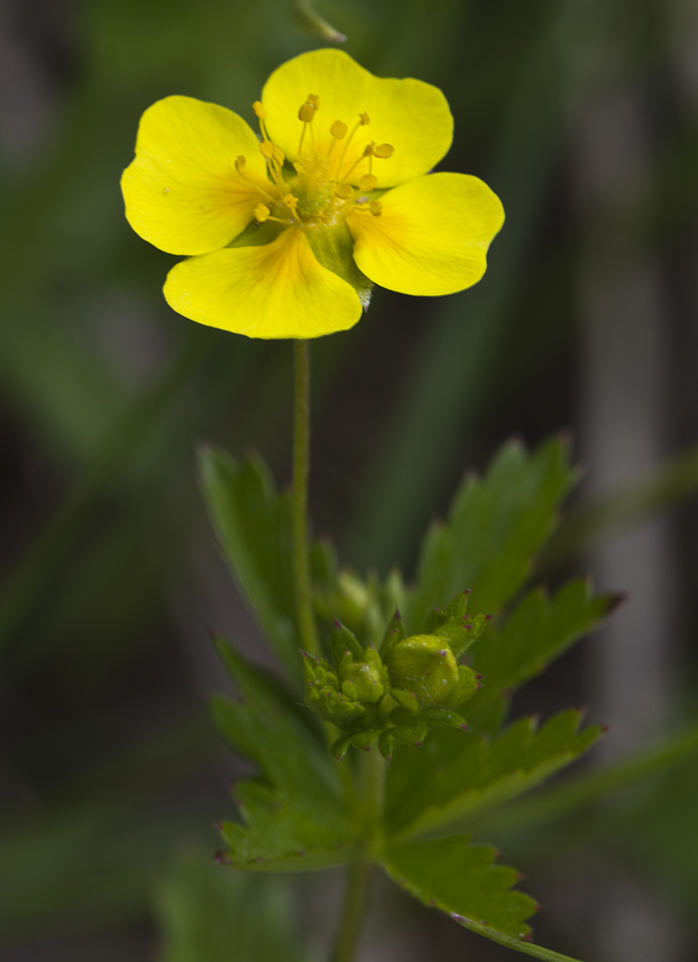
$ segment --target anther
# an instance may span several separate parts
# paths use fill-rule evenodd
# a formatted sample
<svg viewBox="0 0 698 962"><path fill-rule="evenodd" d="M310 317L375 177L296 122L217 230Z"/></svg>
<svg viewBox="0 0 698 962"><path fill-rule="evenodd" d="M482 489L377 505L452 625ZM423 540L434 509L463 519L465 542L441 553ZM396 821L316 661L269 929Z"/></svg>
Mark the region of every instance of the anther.
<svg viewBox="0 0 698 962"><path fill-rule="evenodd" d="M360 190L365 192L372 191L376 187L377 179L373 174L365 174L359 179L358 186Z"/></svg>
<svg viewBox="0 0 698 962"><path fill-rule="evenodd" d="M373 216L380 216L382 212L382 204L378 201L371 201L369 207L370 211Z"/></svg>
<svg viewBox="0 0 698 962"><path fill-rule="evenodd" d="M370 119L369 115L365 112L361 112L359 115L359 124L362 126L368 125L370 123Z"/></svg>
<svg viewBox="0 0 698 962"><path fill-rule="evenodd" d="M393 145L386 143L384 143L373 147L373 155L378 158L386 159L392 156L394 149Z"/></svg>
<svg viewBox="0 0 698 962"><path fill-rule="evenodd" d="M264 119L266 116L266 111L261 102L257 100L252 105L254 111L256 115L259 119Z"/></svg>
<svg viewBox="0 0 698 962"><path fill-rule="evenodd" d="M255 219L260 223L264 222L269 219L270 214L270 210L265 204L260 203L255 206L254 213Z"/></svg>
<svg viewBox="0 0 698 962"><path fill-rule="evenodd" d="M282 149L275 145L272 145L272 156L273 158L279 166L283 165L285 159L285 155Z"/></svg>
<svg viewBox="0 0 698 962"><path fill-rule="evenodd" d="M319 96L314 94L308 94L307 101L311 104L317 109L319 109Z"/></svg>
<svg viewBox="0 0 698 962"><path fill-rule="evenodd" d="M298 199L293 193L288 193L283 197L282 202L285 206L294 211L298 204Z"/></svg>
<svg viewBox="0 0 698 962"><path fill-rule="evenodd" d="M334 192L336 196L342 199L347 199L351 197L353 192L351 185L346 183L338 184Z"/></svg>
<svg viewBox="0 0 698 962"><path fill-rule="evenodd" d="M331 136L337 140L340 140L344 138L346 134L348 129L347 124L337 119L332 125L330 129Z"/></svg>
<svg viewBox="0 0 698 962"><path fill-rule="evenodd" d="M298 119L304 123L310 123L313 121L317 108L316 106L308 100L301 105L298 112Z"/></svg>
<svg viewBox="0 0 698 962"><path fill-rule="evenodd" d="M246 159L244 155L238 155L235 160L235 168L238 173L242 173L243 170L246 164Z"/></svg>
<svg viewBox="0 0 698 962"><path fill-rule="evenodd" d="M263 140L259 145L260 151L265 158L265 159L270 160L274 157L274 146L269 140Z"/></svg>

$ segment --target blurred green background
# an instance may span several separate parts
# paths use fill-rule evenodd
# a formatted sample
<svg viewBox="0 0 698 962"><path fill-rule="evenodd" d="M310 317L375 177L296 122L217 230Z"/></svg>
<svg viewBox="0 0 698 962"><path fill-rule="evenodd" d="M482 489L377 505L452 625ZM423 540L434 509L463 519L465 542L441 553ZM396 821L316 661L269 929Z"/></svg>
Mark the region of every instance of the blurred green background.
<svg viewBox="0 0 698 962"><path fill-rule="evenodd" d="M117 181L131 158L138 117L153 100L178 92L228 105L248 118L265 78L285 58L326 43L308 5L285 0L6 0L0 11L1 306L2 580L0 587L0 782L0 957L11 962L160 959L166 962L316 958L338 893L324 882L249 881L213 864L214 821L231 814L228 786L238 769L206 719L205 695L226 685L206 636L211 625L264 662L269 657L219 558L197 488L194 450L201 439L264 453L282 484L290 479L291 346L249 340L195 325L168 310L159 288L174 259L142 242L125 223ZM443 88L455 113L455 143L442 167L481 175L501 196L508 217L480 286L459 296L429 300L376 291L371 309L354 330L314 343L312 502L316 531L332 534L346 563L385 571L397 560L409 574L424 525L444 510L463 469L480 469L504 438L519 433L531 445L553 430L570 429L586 474L571 515L545 557L540 576L553 581L573 569L592 569L599 588L630 590L629 602L602 638L583 645L520 698L522 710L583 703L612 730L595 764L642 750L653 738L696 718L698 359L695 213L698 206L698 17L693 0L322 0L319 12L348 38L343 48L378 75L420 77ZM610 800L534 831L501 830L504 856L529 874L528 888L544 902L535 938L580 957L688 962L698 956L698 765L690 760ZM378 884L364 959L512 958ZM306 939L299 953L289 944L289 930Z"/></svg>

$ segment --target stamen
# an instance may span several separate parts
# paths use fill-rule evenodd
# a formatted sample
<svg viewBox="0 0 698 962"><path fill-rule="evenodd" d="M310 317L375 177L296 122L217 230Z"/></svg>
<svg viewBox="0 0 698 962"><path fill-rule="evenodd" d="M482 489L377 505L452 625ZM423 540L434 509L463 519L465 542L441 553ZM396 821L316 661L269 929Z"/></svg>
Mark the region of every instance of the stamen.
<svg viewBox="0 0 698 962"><path fill-rule="evenodd" d="M300 156L304 141L306 131L308 127L312 122L316 113L319 108L319 98L317 95L309 94L306 100L299 109L298 114L298 118L302 121L303 125L299 141L298 152ZM311 128L311 139L312 137L312 126Z"/></svg>
<svg viewBox="0 0 698 962"><path fill-rule="evenodd" d="M259 121L260 130L265 141L268 141L269 139L265 123L265 120L267 113L262 103L257 100L252 103L253 110Z"/></svg>
<svg viewBox="0 0 698 962"><path fill-rule="evenodd" d="M316 106L309 101L305 101L300 107L298 113L298 119L304 123L310 123L313 121L317 108Z"/></svg>
<svg viewBox="0 0 698 962"><path fill-rule="evenodd" d="M269 207L260 203L255 208L253 213L256 221L261 224L270 221L286 225L287 227L289 223L288 220L283 220L277 217L271 215Z"/></svg>
<svg viewBox="0 0 698 962"><path fill-rule="evenodd" d="M381 216L382 202L369 199L379 182L372 170L373 159L387 159L393 155L394 147L387 143L365 142L364 148L354 142L357 131L372 122L367 112L360 112L352 130L343 120L337 119L329 126L329 143L321 148L320 141L314 146L314 119L320 104L318 95L310 94L298 109L298 118L302 126L296 160L291 163L297 175L301 197L308 196L301 206L299 196L293 192L296 181L284 178L285 151L270 140L266 125L267 112L260 101L255 101L253 107L261 132L260 151L266 162L269 194L256 181L267 182L248 170L245 155L239 155L235 160L235 169L238 175L254 184L268 203L258 203L254 209L254 217L259 224L274 221L287 227L297 223L308 227L319 224L339 224L353 208L374 216ZM360 164L365 164L363 174L353 173ZM305 139L310 138L304 155L303 150ZM321 131L323 145L328 134Z"/></svg>
<svg viewBox="0 0 698 962"><path fill-rule="evenodd" d="M267 168L270 176L278 188L283 185L283 179L280 170L279 162L278 158L281 157L282 164L284 156L283 151L266 138L259 144L259 148L267 163Z"/></svg>
<svg viewBox="0 0 698 962"><path fill-rule="evenodd" d="M259 179L250 177L245 170L246 166L246 157L243 155L238 155L235 160L234 164L236 171L240 177L252 184L253 184L256 190L271 201L274 202L274 197L265 190L260 184Z"/></svg>
<svg viewBox="0 0 698 962"><path fill-rule="evenodd" d="M365 147L363 152L342 176L342 179L347 179L348 177L353 171L365 158L369 157L369 174L371 171L371 160L375 144L371 143Z"/></svg>
<svg viewBox="0 0 698 962"><path fill-rule="evenodd" d="M377 178L372 174L365 174L359 179L358 186L362 192L369 192L375 189L377 182Z"/></svg>
<svg viewBox="0 0 698 962"><path fill-rule="evenodd" d="M359 127L367 125L370 121L370 116L365 112L359 113L359 119L354 126L345 142L336 168L338 176L340 175L343 163L348 149L355 134Z"/></svg>
<svg viewBox="0 0 698 962"><path fill-rule="evenodd" d="M378 158L385 159L390 158L394 152L394 146L388 143L384 143L373 147L373 155Z"/></svg>
<svg viewBox="0 0 698 962"><path fill-rule="evenodd" d="M347 132L348 128L347 124L337 119L332 125L330 129L331 136L337 140L340 140L344 138Z"/></svg>

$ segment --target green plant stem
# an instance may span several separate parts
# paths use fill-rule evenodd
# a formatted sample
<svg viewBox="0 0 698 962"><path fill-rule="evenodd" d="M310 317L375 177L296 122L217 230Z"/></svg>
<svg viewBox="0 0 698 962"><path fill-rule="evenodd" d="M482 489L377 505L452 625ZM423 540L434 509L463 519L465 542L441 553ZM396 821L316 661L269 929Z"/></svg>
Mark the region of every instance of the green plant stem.
<svg viewBox="0 0 698 962"><path fill-rule="evenodd" d="M301 645L307 651L314 654L320 653L312 607L312 599L309 560L308 527L308 487L310 456L310 369L309 346L307 340L294 340L295 377L294 382L294 423L292 504L293 522L293 563L296 606Z"/></svg>
<svg viewBox="0 0 698 962"><path fill-rule="evenodd" d="M355 958L366 908L368 889L372 868L371 862L364 858L360 858L353 862L348 869L341 916L331 957L331 962L352 962Z"/></svg>
<svg viewBox="0 0 698 962"><path fill-rule="evenodd" d="M376 746L359 760L356 789L357 793L356 800L364 827L365 848L348 868L342 908L338 927L331 955L331 962L354 962L365 915L372 869L371 851L380 845L385 785L385 762Z"/></svg>
<svg viewBox="0 0 698 962"><path fill-rule="evenodd" d="M380 836L384 804L386 767L384 759L375 745L369 752L361 756L359 766L359 802L362 806L366 837L369 848L380 846Z"/></svg>

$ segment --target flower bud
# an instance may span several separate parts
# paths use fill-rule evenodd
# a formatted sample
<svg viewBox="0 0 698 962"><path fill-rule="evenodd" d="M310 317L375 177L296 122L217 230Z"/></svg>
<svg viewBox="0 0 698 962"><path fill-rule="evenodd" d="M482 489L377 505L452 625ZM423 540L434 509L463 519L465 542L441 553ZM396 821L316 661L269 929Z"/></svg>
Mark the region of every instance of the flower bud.
<svg viewBox="0 0 698 962"><path fill-rule="evenodd" d="M387 659L387 666L392 687L414 693L420 707L435 707L448 705L457 693L459 685L459 674L458 665L447 643L444 639L434 635L416 635L407 638L397 644L390 653Z"/></svg>
<svg viewBox="0 0 698 962"><path fill-rule="evenodd" d="M342 692L353 700L363 704L375 704L382 699L388 689L388 675L376 650L372 648L364 650L362 660L354 660L350 653L343 659L338 672Z"/></svg>

